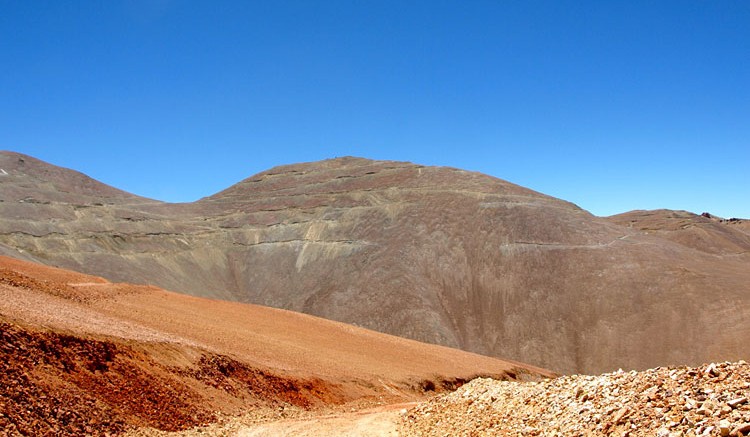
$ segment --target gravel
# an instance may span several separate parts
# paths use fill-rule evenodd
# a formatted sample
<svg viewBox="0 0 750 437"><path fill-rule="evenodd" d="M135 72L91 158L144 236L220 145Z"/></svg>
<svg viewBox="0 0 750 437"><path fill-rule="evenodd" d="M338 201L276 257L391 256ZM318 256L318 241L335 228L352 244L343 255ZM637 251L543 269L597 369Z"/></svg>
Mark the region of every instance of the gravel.
<svg viewBox="0 0 750 437"><path fill-rule="evenodd" d="M535 382L519 382L476 379L450 394L439 396L402 414L401 434L407 436L482 436L486 435L533 436L597 436L601 435L677 437L700 436L743 436L750 434L750 367L744 360L734 363L713 363L697 367L661 367L638 372L619 371L598 376L572 375Z"/></svg>

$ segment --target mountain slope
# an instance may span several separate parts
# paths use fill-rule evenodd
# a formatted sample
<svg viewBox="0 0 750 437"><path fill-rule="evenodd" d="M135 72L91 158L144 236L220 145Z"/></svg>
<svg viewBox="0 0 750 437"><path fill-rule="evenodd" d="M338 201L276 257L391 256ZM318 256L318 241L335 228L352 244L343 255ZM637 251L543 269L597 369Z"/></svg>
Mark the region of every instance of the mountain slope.
<svg viewBox="0 0 750 437"><path fill-rule="evenodd" d="M608 220L643 232L657 235L691 249L715 255L731 255L744 254L750 251L750 221L737 219L731 219L727 220L714 217L707 213L699 215L684 211L656 210L654 211L633 211L609 217Z"/></svg>
<svg viewBox="0 0 750 437"><path fill-rule="evenodd" d="M89 202L118 203L151 202L155 201L131 194L99 182L77 171L54 166L32 157L18 153L6 151L0 151L0 177L3 184L3 195L5 199L21 201L27 203L48 204L52 202L81 203Z"/></svg>
<svg viewBox="0 0 750 437"><path fill-rule="evenodd" d="M409 338L532 363L563 372L593 372L740 358L750 353L746 338L750 331L750 259L745 240L732 233L730 238L715 229L705 235L717 247L701 251L665 234L645 231L615 218L597 218L574 205L489 176L454 169L354 158L340 159L278 167L249 178L217 194L190 204L136 203L126 204L64 203L32 206L19 220L0 220L0 241L8 253L124 281L153 284L187 293L255 303L303 312ZM16 205L0 186L0 218Z"/></svg>
<svg viewBox="0 0 750 437"><path fill-rule="evenodd" d="M311 409L355 401L379 403L419 399L426 394L455 387L476 376L485 375L503 379L532 378L551 374L541 369L403 339L305 315L257 306L196 298L149 287L109 282L100 278L0 257L0 430L25 434L88 435L139 427L177 430L218 420L218 414L269 414L285 407Z"/></svg>

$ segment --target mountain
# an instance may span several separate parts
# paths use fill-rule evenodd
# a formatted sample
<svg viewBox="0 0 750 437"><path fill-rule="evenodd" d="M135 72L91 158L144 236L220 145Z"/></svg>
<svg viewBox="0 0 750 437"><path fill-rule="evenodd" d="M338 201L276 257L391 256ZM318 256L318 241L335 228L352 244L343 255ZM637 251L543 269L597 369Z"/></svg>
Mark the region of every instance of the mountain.
<svg viewBox="0 0 750 437"><path fill-rule="evenodd" d="M0 177L3 183L3 197L16 200L21 203L43 204L58 203L85 204L89 203L116 204L147 202L156 202L120 190L97 181L79 172L50 165L38 159L18 153L3 151L0 154Z"/></svg>
<svg viewBox="0 0 750 437"><path fill-rule="evenodd" d="M0 256L0 429L11 435L98 435L143 427L174 431L218 421L222 415L278 416L279 411L317 410L347 403L359 405L418 400L433 393L452 389L479 375L505 379L531 379L553 375L541 369L438 346L425 344L288 311L187 296L148 286L135 286Z"/></svg>
<svg viewBox="0 0 750 437"><path fill-rule="evenodd" d="M724 219L705 213L698 215L684 211L656 210L654 211L633 211L613 216L608 218L613 222L647 233L654 234L691 249L705 253L723 256L740 255L745 254L750 247L750 221L737 219Z"/></svg>
<svg viewBox="0 0 750 437"><path fill-rule="evenodd" d="M6 153L0 155L0 201L0 253L106 277L110 280L154 285L188 294L259 304L302 312L408 338L530 363L561 372L599 373L621 368L641 369L663 365L738 359L750 355L750 242L745 221L722 221L684 212L635 212L607 218L596 217L576 205L482 174L450 168L421 166L409 163L346 158L277 167L251 177L215 195L191 203L169 204L127 195L98 183L84 192L70 190L81 174L39 162L44 169L27 172L17 164L28 157ZM57 175L51 183L46 175Z"/></svg>

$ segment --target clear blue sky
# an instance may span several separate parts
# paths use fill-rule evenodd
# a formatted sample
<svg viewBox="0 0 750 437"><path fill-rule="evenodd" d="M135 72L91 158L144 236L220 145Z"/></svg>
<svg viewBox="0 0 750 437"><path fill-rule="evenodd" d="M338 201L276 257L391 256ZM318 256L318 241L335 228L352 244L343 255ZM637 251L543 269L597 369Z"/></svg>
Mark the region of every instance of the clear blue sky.
<svg viewBox="0 0 750 437"><path fill-rule="evenodd" d="M214 193L253 174L276 165L350 155L457 167L484 172L573 202L600 216L636 209L670 208L750 218L750 1L612 1L311 1L26 1L0 0L0 149L13 150L83 172L99 180L134 193L167 201L191 201Z"/></svg>

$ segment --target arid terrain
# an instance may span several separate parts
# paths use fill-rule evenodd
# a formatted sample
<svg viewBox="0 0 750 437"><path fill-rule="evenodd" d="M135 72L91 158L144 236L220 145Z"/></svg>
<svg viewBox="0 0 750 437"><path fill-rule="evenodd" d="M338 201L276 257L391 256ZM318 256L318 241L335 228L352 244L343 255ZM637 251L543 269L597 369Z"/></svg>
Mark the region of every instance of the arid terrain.
<svg viewBox="0 0 750 437"><path fill-rule="evenodd" d="M635 436L740 436L750 434L750 367L745 362L706 364L698 368L678 367L613 373L597 376L574 375L559 377L541 369L394 337L289 311L180 295L149 286L134 286L0 256L0 435L126 435L133 437L220 435L225 436L341 436L528 435L553 436L621 435Z"/></svg>
<svg viewBox="0 0 750 437"><path fill-rule="evenodd" d="M402 414L401 435L412 436L440 435L461 436L509 435L516 436L620 436L645 437L743 436L750 434L750 367L744 360L737 363L712 363L698 367L657 368L639 372L617 372L595 376L572 375L544 381L519 383L481 379L475 380L452 393L439 396Z"/></svg>
<svg viewBox="0 0 750 437"><path fill-rule="evenodd" d="M542 369L386 335L302 314L245 304L191 297L151 287L108 282L104 279L0 256L0 435L99 435L122 432L156 434L160 431L180 431L203 425L215 430L238 428L229 419L242 424L277 421L286 417L305 417L422 400L433 394L453 389L478 376L518 380L535 379L552 374Z"/></svg>
<svg viewBox="0 0 750 437"><path fill-rule="evenodd" d="M215 195L187 204L168 204L125 193L82 175L20 154L2 152L0 162L0 254L89 273L115 281L154 285L182 293L289 309L421 341L529 363L563 373L593 373L742 359L750 355L750 231L747 220L727 220L680 211L636 211L612 217L596 217L574 205L486 175L449 168L427 167L408 163L347 158L278 167L251 177Z"/></svg>
<svg viewBox="0 0 750 437"><path fill-rule="evenodd" d="M750 221L670 210L634 211L610 217L596 217L569 203L484 175L454 169L351 158L279 167L249 178L213 196L188 204L170 204L135 196L100 183L80 173L11 152L1 152L0 167L0 435L259 436L431 436L435 435L646 436L740 436L750 434L750 368L746 363L750 350Z"/></svg>

